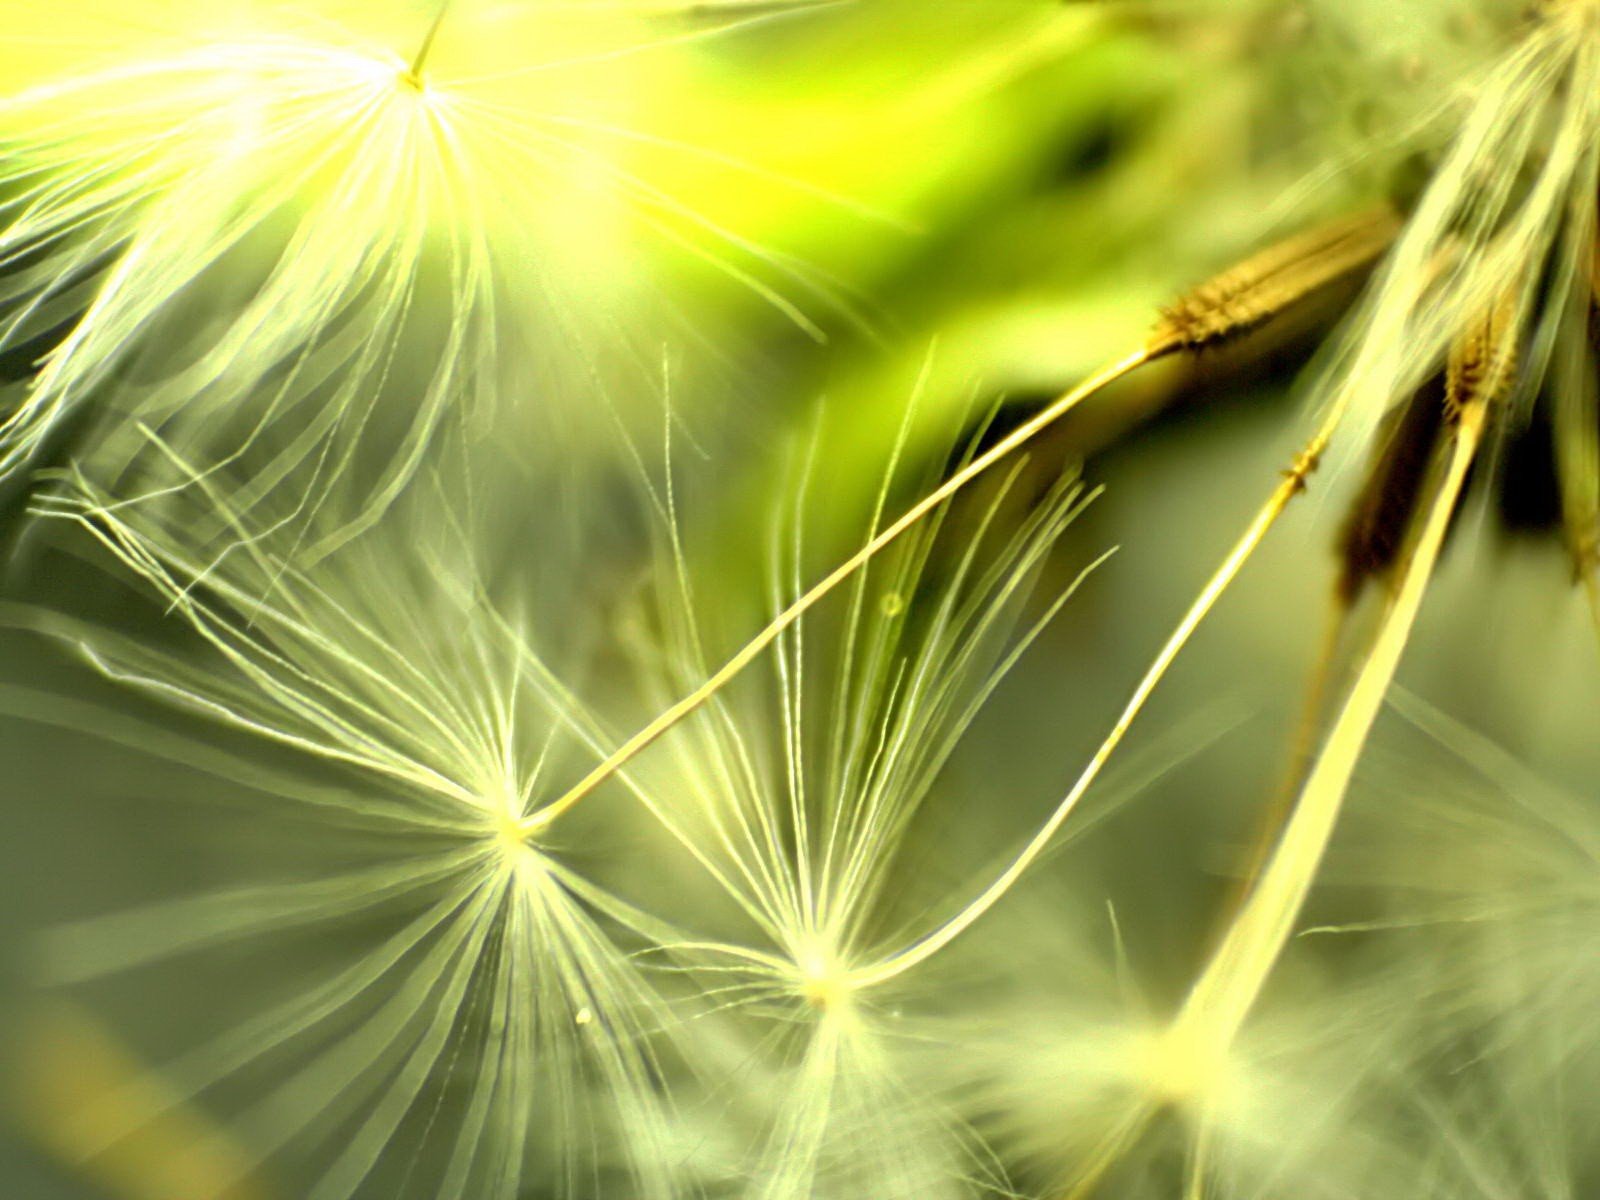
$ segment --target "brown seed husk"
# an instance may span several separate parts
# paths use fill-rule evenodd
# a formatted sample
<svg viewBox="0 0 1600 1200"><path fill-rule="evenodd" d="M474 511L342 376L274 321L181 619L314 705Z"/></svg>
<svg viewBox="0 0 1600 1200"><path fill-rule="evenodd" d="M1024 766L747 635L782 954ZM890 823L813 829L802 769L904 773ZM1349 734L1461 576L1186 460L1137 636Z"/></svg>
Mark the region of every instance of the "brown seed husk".
<svg viewBox="0 0 1600 1200"><path fill-rule="evenodd" d="M1354 603L1367 581L1390 573L1405 543L1406 533L1413 520L1445 422L1445 379L1435 374L1408 402L1388 412L1379 430L1380 444L1364 483L1346 517L1337 543L1341 568L1336 584L1336 600L1348 607Z"/></svg>
<svg viewBox="0 0 1600 1200"><path fill-rule="evenodd" d="M1477 405L1491 408L1506 397L1515 382L1519 363L1519 293L1516 287L1506 289L1484 314L1459 336L1451 347L1446 370L1446 412L1451 422L1458 421L1468 406Z"/></svg>
<svg viewBox="0 0 1600 1200"><path fill-rule="evenodd" d="M1333 221L1283 240L1205 282L1163 311L1147 346L1152 356L1183 349L1199 351L1255 330L1325 286L1370 267L1392 244L1402 225L1399 215L1387 205Z"/></svg>

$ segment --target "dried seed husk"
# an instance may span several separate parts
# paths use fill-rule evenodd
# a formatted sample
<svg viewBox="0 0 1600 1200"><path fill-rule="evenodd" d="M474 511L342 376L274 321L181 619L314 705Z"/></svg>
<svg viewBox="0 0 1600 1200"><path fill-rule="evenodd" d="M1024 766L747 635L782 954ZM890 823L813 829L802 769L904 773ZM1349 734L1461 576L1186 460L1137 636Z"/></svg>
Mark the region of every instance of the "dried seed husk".
<svg viewBox="0 0 1600 1200"><path fill-rule="evenodd" d="M1401 227L1401 219L1392 207L1385 205L1345 217L1289 237L1204 282L1164 310L1148 341L1151 356L1182 350L1201 350L1232 339L1254 330L1292 308L1326 286L1371 267L1392 244Z"/></svg>
<svg viewBox="0 0 1600 1200"><path fill-rule="evenodd" d="M1520 360L1520 290L1512 285L1504 290L1494 303L1456 339L1451 348L1446 367L1445 411L1451 423L1458 422L1467 408L1476 404L1492 409L1508 396L1516 381Z"/></svg>
<svg viewBox="0 0 1600 1200"><path fill-rule="evenodd" d="M1388 574L1398 559L1420 500L1445 419L1445 381L1443 375L1434 375L1408 402L1389 411L1379 429L1379 449L1369 465L1367 476L1346 517L1336 546L1341 568L1336 585L1336 601L1347 607L1354 604L1368 581Z"/></svg>

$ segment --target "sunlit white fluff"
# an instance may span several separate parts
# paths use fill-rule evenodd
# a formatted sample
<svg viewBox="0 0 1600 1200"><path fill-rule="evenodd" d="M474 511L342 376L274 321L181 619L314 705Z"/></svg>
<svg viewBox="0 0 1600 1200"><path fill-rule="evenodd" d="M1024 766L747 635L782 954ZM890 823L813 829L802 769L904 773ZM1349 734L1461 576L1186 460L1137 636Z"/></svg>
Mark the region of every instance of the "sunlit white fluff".
<svg viewBox="0 0 1600 1200"><path fill-rule="evenodd" d="M1039 1194L1055 1197L1132 1196L1341 1198L1383 1195L1382 1183L1410 1162L1403 1139L1392 1131L1408 1066L1415 1009L1392 989L1348 972L1336 985L1303 960L1293 961L1258 1013L1228 1044L1209 1042L1176 1020L1170 991L1193 967L1152 959L1157 951L1121 927L1116 891L1102 897L1058 880L1038 879L991 920L990 937L968 947L973 971L1001 981L990 1003L972 1014L963 1042L971 1052L948 1068L964 1080L959 1092L996 1149Z"/></svg>
<svg viewBox="0 0 1600 1200"><path fill-rule="evenodd" d="M1593 251L1594 207L1600 168L1600 8L1589 0L1554 0L1535 6L1489 6L1493 14L1459 14L1459 20L1498 32L1499 51L1471 57L1451 75L1427 68L1434 85L1434 106L1413 127L1389 132L1385 150L1412 149L1428 164L1425 181L1409 209L1407 223L1325 368L1317 393L1335 411L1348 411L1359 436L1345 445L1361 445L1388 407L1438 370L1450 345L1513 287L1521 314L1535 327L1528 372L1536 380L1551 363L1552 340L1567 322L1574 297L1587 297ZM1539 310L1533 293L1555 252L1548 298ZM1418 19L1422 42L1441 17L1431 12ZM1440 39L1441 62L1454 57ZM1521 403L1532 399L1532 390L1515 397Z"/></svg>
<svg viewBox="0 0 1600 1200"><path fill-rule="evenodd" d="M129 420L157 429L188 452L216 460L241 451L272 430L253 465L251 490L262 491L305 467L307 491L322 492L352 471L359 433L372 422L392 371L403 372L408 413L385 418L388 463L367 475L373 498L382 503L408 475L444 413L493 383L495 280L484 235L481 192L458 185L464 165L445 105L399 82L401 64L330 47L264 39L189 52L49 89L14 106L14 161L25 162L29 187L13 204L4 243L11 263L36 261L8 278L10 342L66 328L7 430L9 465L25 459L74 406L98 403L123 413L97 454L111 483L146 445ZM417 315L430 240L446 308L430 320ZM433 352L425 357L404 353L407 334Z"/></svg>
<svg viewBox="0 0 1600 1200"><path fill-rule="evenodd" d="M407 483L441 430L496 431L533 459L556 434L593 438L636 377L649 321L664 318L639 247L663 243L728 272L803 320L789 292L806 288L805 270L698 210L637 162L688 159L731 180L761 176L731 157L671 136L670 115L649 110L679 91L661 64L675 45L772 15L713 8L687 27L626 5L490 6L464 1L444 9L436 41L420 8L403 34L395 17L267 4L197 25L193 33L131 39L119 55L82 53L80 65L0 101L0 352L40 364L0 426L0 471L17 469L55 436L78 435L82 467L126 495L170 483L140 430L154 429L187 460L238 479L233 502L243 509L280 486L308 510L328 506L338 519L302 552L316 556L368 525Z"/></svg>
<svg viewBox="0 0 1600 1200"><path fill-rule="evenodd" d="M896 958L933 928L952 903L919 880L908 857L955 745L1003 674L1060 604L1052 605L1017 639L1008 635L1049 549L1086 499L1069 479L1023 520L1014 537L1001 531L1015 500L1004 487L963 520L960 536L942 540L935 521L857 578L841 608L810 615L783 635L764 678L747 677L715 697L639 764L656 815L719 887L723 912L702 940L665 949L678 968L700 984L713 1017L730 1023L744 1059L701 1103L752 1128L739 1194L775 1200L822 1195L931 1198L964 1194L970 1180L994 1185L1002 1175L939 1090L928 1088L927 1060L962 1051L942 1033L936 963L901 968ZM667 550L679 583L661 602L665 662L657 649L644 651L665 696L704 674L708 636L693 572L675 536ZM809 459L789 488L794 509L779 522L767 552L770 606L779 607L798 590L804 570L804 514L824 498L824 464Z"/></svg>
<svg viewBox="0 0 1600 1200"><path fill-rule="evenodd" d="M1396 957L1425 964L1426 1000L1435 1039L1491 1047L1548 1087L1582 1064L1600 1061L1600 1033L1592 1016L1600 1000L1600 966L1591 950L1600 931L1600 824L1589 796L1573 793L1544 777L1484 735L1413 695L1401 695L1395 704L1406 719L1377 750L1356 816L1353 844L1332 862L1333 878L1373 886L1383 907L1358 930L1375 930Z"/></svg>
<svg viewBox="0 0 1600 1200"><path fill-rule="evenodd" d="M146 533L139 507L109 508L89 490L54 502L198 633L204 651L188 654L36 613L25 619L72 645L90 666L192 722L179 731L119 714L92 723L103 735L205 772L230 804L261 803L264 826L298 822L302 865L257 880L247 864L237 886L69 926L48 941L48 964L67 983L255 946L281 964L279 993L231 1027L193 1030L189 1049L159 1066L175 1098L196 1098L230 1116L247 1151L316 1200L361 1196L516 1197L532 1185L580 1198L623 1186L639 1196L673 1196L678 1185L657 1055L672 1022L632 955L666 937L666 923L644 917L573 867L565 826L531 842L518 825L569 755L597 737L591 722L534 649L527 630L489 607L469 554L449 538L430 541L409 525L404 548L369 538L307 576L244 540L218 561ZM80 722L85 714L36 699L34 715ZM320 943L341 953L298 955Z"/></svg>

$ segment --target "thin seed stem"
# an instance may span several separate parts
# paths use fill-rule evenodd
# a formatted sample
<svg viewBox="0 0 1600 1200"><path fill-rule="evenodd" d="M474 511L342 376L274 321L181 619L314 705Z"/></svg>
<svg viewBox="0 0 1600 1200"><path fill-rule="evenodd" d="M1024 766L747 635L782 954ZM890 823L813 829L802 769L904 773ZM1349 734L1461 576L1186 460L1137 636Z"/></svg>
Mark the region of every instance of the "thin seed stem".
<svg viewBox="0 0 1600 1200"><path fill-rule="evenodd" d="M1290 935L1330 839L1360 755L1392 683L1438 561L1445 537L1481 440L1489 405L1476 402L1463 410L1453 432L1445 475L1430 503L1417 543L1361 668L1305 781L1290 821L1243 909L1194 987L1176 1019L1178 1024L1208 1021L1207 1038L1220 1050L1230 1044L1257 1000Z"/></svg>
<svg viewBox="0 0 1600 1200"><path fill-rule="evenodd" d="M1185 1200L1204 1200L1206 1180L1210 1170L1214 1126L1208 1122L1201 1125L1195 1136L1186 1170Z"/></svg>
<svg viewBox="0 0 1600 1200"><path fill-rule="evenodd" d="M532 836L577 804L667 731L693 713L735 677L802 616L880 552L960 490L1075 407L1154 357L1149 350L1143 348L1095 373L965 466L891 523L781 613L705 681L644 726L564 794L520 823L523 836Z"/></svg>
<svg viewBox="0 0 1600 1200"><path fill-rule="evenodd" d="M1190 1026L1190 1035L1176 1040L1193 1045L1197 1036L1222 1053L1253 1005L1284 944L1310 884L1367 735L1387 693L1439 555L1446 532L1480 441L1487 405L1476 404L1462 413L1445 479L1434 497L1423 531L1361 671L1306 782L1280 845L1171 1027L1177 1033ZM1139 1124L1125 1124L1096 1151L1091 1170L1079 1179L1063 1200L1084 1200L1152 1113L1148 1105L1134 1111ZM1211 1125L1202 1121L1186 1181L1186 1198L1196 1200L1203 1196ZM1218 1024L1195 1035L1191 1030L1205 1015L1224 1014ZM1304 454L1320 453L1332 426L1325 426ZM1269 513L1284 491L1281 486L1262 514ZM1243 956L1250 970L1229 970ZM1256 953L1242 954L1240 946L1249 941ZM1206 1002L1213 994L1222 997L1217 1003Z"/></svg>
<svg viewBox="0 0 1600 1200"><path fill-rule="evenodd" d="M1004 896L1049 844L1114 753L1174 661L1206 616L1210 613L1296 495L1304 490L1309 475L1315 470L1346 409L1339 403L1329 413L1225 559L1213 574L1143 676L1111 730L1063 800L1021 852L977 898L950 921L919 943L853 975L854 986L865 987L882 983L923 962L959 936Z"/></svg>
<svg viewBox="0 0 1600 1200"><path fill-rule="evenodd" d="M1371 262L1391 243L1399 219L1387 209L1352 217L1277 245L1194 290L1157 322L1144 346L1097 372L1022 425L908 510L770 623L706 681L643 727L563 795L520 823L524 837L531 836L566 812L672 727L699 708L810 609L889 544L982 473L1077 406L1138 367L1169 354L1221 342L1268 321L1327 283ZM1288 474L1289 478L1267 509L1275 509L1255 533L1258 542L1314 467L1350 401L1346 394L1335 401L1322 427ZM1147 680L1150 689L1255 546L1251 544L1242 557L1224 566L1227 576L1186 620L1194 623L1171 643ZM1108 743L1113 747L1149 693L1138 694Z"/></svg>
<svg viewBox="0 0 1600 1200"><path fill-rule="evenodd" d="M1258 835L1246 869L1219 926L1220 934L1234 914L1233 908L1244 901L1248 893L1248 881L1257 878L1266 863L1314 759L1325 712L1332 695L1339 655L1351 614L1351 605L1337 593L1329 609L1321 645L1308 683L1301 713L1297 721L1284 775L1261 820Z"/></svg>
<svg viewBox="0 0 1600 1200"><path fill-rule="evenodd" d="M424 68L446 18L453 6L455 0L441 0L440 5L405 75L407 81L420 88Z"/></svg>

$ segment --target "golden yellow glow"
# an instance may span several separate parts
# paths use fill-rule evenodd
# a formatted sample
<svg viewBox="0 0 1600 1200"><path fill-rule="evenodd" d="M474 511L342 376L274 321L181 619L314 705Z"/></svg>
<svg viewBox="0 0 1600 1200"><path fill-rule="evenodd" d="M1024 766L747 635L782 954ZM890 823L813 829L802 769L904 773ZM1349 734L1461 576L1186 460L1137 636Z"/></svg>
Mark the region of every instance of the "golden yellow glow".
<svg viewBox="0 0 1600 1200"><path fill-rule="evenodd" d="M856 989L851 973L832 947L819 936L808 940L797 955L798 991L804 1001L819 1012L831 1016L838 1016L850 1010Z"/></svg>

